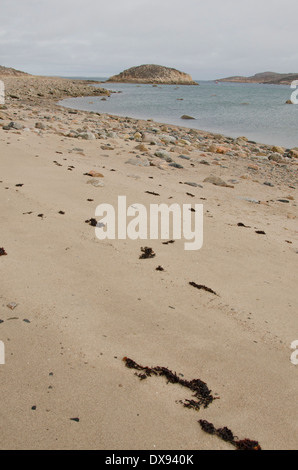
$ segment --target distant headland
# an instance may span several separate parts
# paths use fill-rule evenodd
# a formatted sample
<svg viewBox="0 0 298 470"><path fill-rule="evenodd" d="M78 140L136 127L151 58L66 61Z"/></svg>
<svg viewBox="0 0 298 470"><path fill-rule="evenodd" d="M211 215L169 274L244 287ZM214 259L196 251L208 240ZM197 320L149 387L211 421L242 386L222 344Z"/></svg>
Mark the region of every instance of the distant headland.
<svg viewBox="0 0 298 470"><path fill-rule="evenodd" d="M26 73L15 69L14 68L10 68L6 67L0 65L0 76L28 76L30 75Z"/></svg>
<svg viewBox="0 0 298 470"><path fill-rule="evenodd" d="M284 73L286 74L271 72L263 72L250 77L238 76L234 76L216 80L222 82L246 83L274 84L289 85L295 80L298 80L298 73Z"/></svg>
<svg viewBox="0 0 298 470"><path fill-rule="evenodd" d="M190 75L172 68L165 67L158 65L148 64L135 67L128 69L117 75L111 77L106 81L111 82L127 83L150 84L159 84L182 85L198 85L198 83L194 81Z"/></svg>

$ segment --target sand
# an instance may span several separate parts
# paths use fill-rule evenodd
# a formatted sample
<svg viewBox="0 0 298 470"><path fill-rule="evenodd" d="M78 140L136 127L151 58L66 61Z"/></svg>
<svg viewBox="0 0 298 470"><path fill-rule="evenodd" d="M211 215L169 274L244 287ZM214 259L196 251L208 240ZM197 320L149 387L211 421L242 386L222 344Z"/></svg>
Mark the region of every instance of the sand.
<svg viewBox="0 0 298 470"><path fill-rule="evenodd" d="M298 245L297 204L297 159L280 156L280 162L266 159L273 152L270 147L243 141L233 142L221 136L170 126L78 111L76 115L57 105L54 100L77 93L64 81L66 91L55 96L48 96L47 91L58 83L56 78L3 78L9 93L17 98L7 97L6 108L0 110L0 188L1 221L0 244L8 255L0 257L1 286L0 319L0 339L6 347L6 365L0 365L0 397L1 449L210 450L231 449L231 445L202 431L197 421L203 419L213 423L217 428L227 426L241 439L248 438L258 441L263 449L297 449L297 367L291 363L291 343L298 339L297 320L297 267ZM97 205L102 203L117 204L118 195L126 195L129 204L138 202L147 206L152 203L204 204L204 245L200 251L185 251L183 239L166 246L159 240L97 240L94 227L84 222L94 217ZM202 379L217 398L206 410L186 409L179 401L191 398L191 392L160 377L152 377L141 381L122 361L126 356L145 366L164 366L187 379ZM142 131L158 138L162 135L178 135L176 143L153 145L142 141ZM163 148L182 169L175 168L153 154ZM152 259L139 259L143 245L152 247L157 256ZM92 170L103 174L99 188L87 183L96 179L85 175ZM92 133L97 138L68 137L70 129ZM203 181L212 175L223 179L227 188ZM151 166L137 166L126 162L139 156ZM219 295L191 287L190 282L205 285ZM10 122L20 123L21 129L9 127ZM18 305L13 311L6 306L12 301ZM188 186L186 182L196 182L199 186ZM147 150L135 149L141 143ZM37 96L42 86L44 96ZM155 271L160 264L165 271ZM183 153L189 160L178 158Z"/></svg>

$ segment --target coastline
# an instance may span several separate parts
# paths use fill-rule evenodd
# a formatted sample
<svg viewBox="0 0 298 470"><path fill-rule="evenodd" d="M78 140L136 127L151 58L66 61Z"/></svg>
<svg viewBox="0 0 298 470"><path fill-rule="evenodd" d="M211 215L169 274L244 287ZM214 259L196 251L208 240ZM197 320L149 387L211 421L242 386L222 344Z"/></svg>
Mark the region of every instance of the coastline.
<svg viewBox="0 0 298 470"><path fill-rule="evenodd" d="M290 361L290 343L296 339L298 233L297 228L297 156L268 145L249 143L245 138L234 139L188 128L63 108L55 102L66 97L87 96L90 89L86 82L45 77L0 77L5 82L7 95L6 109L0 109L0 190L2 219L0 241L8 256L0 256L2 286L0 314L0 338L6 346L6 365L0 367L3 429L0 448L5 449L185 449L230 449L229 444L203 433L197 421L204 418L218 427L228 426L241 438L258 439L263 449L289 449L297 447L295 408L297 371ZM164 246L161 241L97 240L94 231L85 221L93 217L97 205L104 202L116 205L118 195L126 195L130 203L204 203L204 247L198 252L185 252L181 241ZM220 398L208 408L197 412L183 408L178 401L192 394L154 378L141 382L122 362L124 355L146 365L168 367L190 380L201 378ZM155 250L156 259L139 260L140 248L147 244ZM193 281L208 286L218 293L200 292L188 284ZM227 185L216 185L204 180L211 177L221 178ZM103 177L86 176L92 171L101 173ZM18 306L12 311L6 306L12 302ZM164 272L155 271L159 264L165 268ZM164 152L162 157L154 156L158 150Z"/></svg>

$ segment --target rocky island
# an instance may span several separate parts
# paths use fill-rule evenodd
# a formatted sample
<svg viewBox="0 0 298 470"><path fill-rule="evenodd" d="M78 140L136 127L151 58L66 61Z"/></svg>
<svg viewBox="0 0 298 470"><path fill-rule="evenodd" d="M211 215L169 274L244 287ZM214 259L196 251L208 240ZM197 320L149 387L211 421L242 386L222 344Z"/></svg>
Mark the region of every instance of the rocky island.
<svg viewBox="0 0 298 470"><path fill-rule="evenodd" d="M182 85L198 85L198 83L194 81L190 75L177 70L173 68L164 67L159 65L148 64L130 68L117 75L113 76L108 79L108 82L128 83L149 84L159 84Z"/></svg>
<svg viewBox="0 0 298 470"><path fill-rule="evenodd" d="M298 80L298 73L284 73L286 74L271 72L262 72L264 73L259 73L249 77L239 76L234 76L226 78L221 79L217 80L220 82L249 83L270 84L275 84L290 85L294 80Z"/></svg>

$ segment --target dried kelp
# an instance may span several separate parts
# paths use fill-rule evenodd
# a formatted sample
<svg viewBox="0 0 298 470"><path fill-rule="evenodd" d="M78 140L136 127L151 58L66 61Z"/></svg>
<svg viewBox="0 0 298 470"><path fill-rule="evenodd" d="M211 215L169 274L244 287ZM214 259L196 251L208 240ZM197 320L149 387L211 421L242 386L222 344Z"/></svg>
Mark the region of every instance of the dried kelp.
<svg viewBox="0 0 298 470"><path fill-rule="evenodd" d="M193 397L196 400L180 400L184 407L194 409L199 411L201 407L206 408L215 400L220 398L212 396L212 391L208 388L207 384L199 379L195 379L191 381L185 380L176 373L171 371L167 368L158 366L153 368L140 365L128 357L124 357L123 360L127 368L136 370L135 375L141 380L146 380L148 377L155 376L165 377L170 384L178 384L190 390L194 393ZM208 434L216 436L234 446L238 450L243 450L258 451L262 450L260 445L258 442L249 439L239 440L229 428L225 427L216 429L213 424L205 420L200 420L199 423L203 431Z"/></svg>
<svg viewBox="0 0 298 470"><path fill-rule="evenodd" d="M164 367L156 367L152 368L139 365L131 359L124 357L123 360L125 363L126 367L139 371L136 375L142 380L152 376L156 376L165 377L170 384L178 384L190 390L194 395L195 400L189 400L187 399L179 401L184 407L194 409L198 411L201 407L206 408L218 397L214 397L211 390L208 388L207 384L199 379L195 379L191 381L184 380L175 373Z"/></svg>
<svg viewBox="0 0 298 470"><path fill-rule="evenodd" d="M248 451L252 451L250 450L257 451L261 451L262 449L260 445L257 441L254 441L247 439L239 441L237 441L235 442L237 450Z"/></svg>
<svg viewBox="0 0 298 470"><path fill-rule="evenodd" d="M156 255L152 248L148 247L142 247L141 250L142 254L140 255L139 259L150 259L155 257Z"/></svg>
<svg viewBox="0 0 298 470"><path fill-rule="evenodd" d="M90 219L85 221L85 223L91 225L89 226L96 227L97 225L97 220L93 218Z"/></svg>
<svg viewBox="0 0 298 470"><path fill-rule="evenodd" d="M160 194L153 192L149 191L145 191L146 194L148 194L156 196L160 196Z"/></svg>
<svg viewBox="0 0 298 470"><path fill-rule="evenodd" d="M232 431L227 427L216 429L214 425L205 420L200 420L199 423L203 431L211 435L215 435L224 441L229 443L234 446L238 450L244 450L257 451L262 450L258 442L247 439L241 441L237 440Z"/></svg>
<svg viewBox="0 0 298 470"><path fill-rule="evenodd" d="M160 271L161 272L165 271L163 267L159 265L156 269L156 271Z"/></svg>
<svg viewBox="0 0 298 470"><path fill-rule="evenodd" d="M0 256L6 256L7 254L4 248L0 248Z"/></svg>
<svg viewBox="0 0 298 470"><path fill-rule="evenodd" d="M213 290L203 285L198 285L197 283L193 282L189 282L189 283L191 286L196 288L200 290L204 290L217 296L219 295Z"/></svg>
<svg viewBox="0 0 298 470"><path fill-rule="evenodd" d="M250 226L246 226L245 224L240 222L240 223L237 224L238 227L248 228L252 228Z"/></svg>

